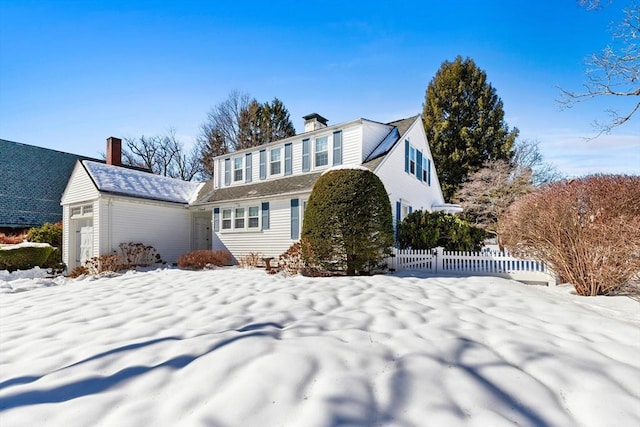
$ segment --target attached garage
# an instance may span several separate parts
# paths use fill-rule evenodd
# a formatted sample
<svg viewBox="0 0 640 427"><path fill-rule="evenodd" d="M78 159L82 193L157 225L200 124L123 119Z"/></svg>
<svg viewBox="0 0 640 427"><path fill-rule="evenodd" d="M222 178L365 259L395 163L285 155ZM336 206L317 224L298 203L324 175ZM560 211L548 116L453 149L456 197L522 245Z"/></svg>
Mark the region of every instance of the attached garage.
<svg viewBox="0 0 640 427"><path fill-rule="evenodd" d="M110 254L118 250L120 243L137 242L154 247L166 262L175 263L179 256L188 252L196 246L205 245L210 236L195 236L195 230L206 233L210 226L203 215L192 212L189 208L189 202L194 199L202 184L164 177L134 169L85 160L77 163L62 197L63 215L63 260L69 271L91 257Z"/></svg>

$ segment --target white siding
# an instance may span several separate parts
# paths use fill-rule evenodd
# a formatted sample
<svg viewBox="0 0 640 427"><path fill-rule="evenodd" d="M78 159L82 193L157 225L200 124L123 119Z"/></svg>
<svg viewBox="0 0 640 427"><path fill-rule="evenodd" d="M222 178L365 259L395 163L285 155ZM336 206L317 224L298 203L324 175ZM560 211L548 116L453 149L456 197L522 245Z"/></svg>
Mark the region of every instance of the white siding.
<svg viewBox="0 0 640 427"><path fill-rule="evenodd" d="M422 151L425 156L432 158L421 121L418 120L401 141L399 141L375 172L383 182L388 193L394 217L396 217L396 202L400 201L404 204L410 206L415 210L431 210L431 205L444 203L443 197L435 169L432 162L431 179L431 186L419 180L413 175L406 173L404 168L405 156L405 139L409 139L411 145Z"/></svg>
<svg viewBox="0 0 640 427"><path fill-rule="evenodd" d="M214 233L212 249L217 250L229 250L237 260L241 257L253 252L258 253L263 257L272 257L277 258L299 239L291 240L291 198L298 198L300 202L300 224L302 224L302 201L308 199L308 194L283 198L265 199L257 202L249 203L241 206L253 205L268 201L270 205L269 209L270 225L269 230L255 231L223 231ZM219 205L220 209L237 206Z"/></svg>
<svg viewBox="0 0 640 427"><path fill-rule="evenodd" d="M77 161L61 199L61 204L66 205L85 202L89 200L94 200L98 198L99 193L93 182L87 172L81 164Z"/></svg>
<svg viewBox="0 0 640 427"><path fill-rule="evenodd" d="M63 205L63 218L62 223L63 227L62 246L62 261L65 265L69 266L69 255L70 233L70 224L69 205Z"/></svg>
<svg viewBox="0 0 640 427"><path fill-rule="evenodd" d="M166 262L175 263L178 257L190 251L191 247L191 213L186 207L120 198L113 198L105 196L100 202L100 222L94 225L95 235L99 234L99 254L109 254L118 249L119 243L138 242L153 246Z"/></svg>
<svg viewBox="0 0 640 427"><path fill-rule="evenodd" d="M62 253L63 261L71 270L75 265L75 260L71 260L71 245L75 244L74 238L71 234L75 232L70 219L70 207L75 206L93 204L93 215L92 213L94 231L93 240L93 255L98 254L99 244L97 233L99 223L98 218L98 205L97 201L99 193L87 172L80 162L77 162L70 177L62 197L61 203L63 206L63 242Z"/></svg>
<svg viewBox="0 0 640 427"><path fill-rule="evenodd" d="M368 157L379 144L389 133L393 128L392 126L364 120L362 125L363 129L362 144L362 156L359 163L361 163Z"/></svg>
<svg viewBox="0 0 640 427"><path fill-rule="evenodd" d="M360 165L362 162L362 147L363 127L360 125L343 129L343 165Z"/></svg>

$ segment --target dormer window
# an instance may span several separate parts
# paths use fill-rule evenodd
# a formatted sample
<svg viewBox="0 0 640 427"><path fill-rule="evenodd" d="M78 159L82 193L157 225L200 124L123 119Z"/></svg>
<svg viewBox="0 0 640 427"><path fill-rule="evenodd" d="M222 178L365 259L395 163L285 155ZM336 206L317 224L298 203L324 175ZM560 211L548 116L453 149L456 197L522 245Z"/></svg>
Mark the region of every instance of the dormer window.
<svg viewBox="0 0 640 427"><path fill-rule="evenodd" d="M234 177L234 182L241 181L243 180L243 161L242 157L238 157L233 159L234 165L233 175Z"/></svg>
<svg viewBox="0 0 640 427"><path fill-rule="evenodd" d="M315 139L315 155L314 159L315 167L320 167L328 165L328 136L320 137Z"/></svg>
<svg viewBox="0 0 640 427"><path fill-rule="evenodd" d="M270 174L273 175L277 175L281 173L281 149L279 148L275 148L270 151Z"/></svg>

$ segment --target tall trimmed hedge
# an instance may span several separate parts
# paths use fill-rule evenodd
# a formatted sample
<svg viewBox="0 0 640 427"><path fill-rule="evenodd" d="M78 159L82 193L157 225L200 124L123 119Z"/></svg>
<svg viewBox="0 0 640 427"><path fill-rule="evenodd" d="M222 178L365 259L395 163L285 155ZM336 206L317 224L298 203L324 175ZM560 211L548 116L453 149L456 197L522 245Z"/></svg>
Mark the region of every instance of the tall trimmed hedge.
<svg viewBox="0 0 640 427"><path fill-rule="evenodd" d="M305 212L302 233L302 248L303 258L307 266L315 267L334 272L343 272L349 275L368 273L379 264L381 260L389 254L394 241L391 208L388 196L383 184L378 177L369 170L357 169L338 169L326 172L318 179L309 198Z"/></svg>
<svg viewBox="0 0 640 427"><path fill-rule="evenodd" d="M401 249L411 248L416 249L431 249L437 247L443 247L448 251L480 251L486 234L482 229L473 226L459 216L440 212L431 212L418 210L408 215L399 225L399 245Z"/></svg>

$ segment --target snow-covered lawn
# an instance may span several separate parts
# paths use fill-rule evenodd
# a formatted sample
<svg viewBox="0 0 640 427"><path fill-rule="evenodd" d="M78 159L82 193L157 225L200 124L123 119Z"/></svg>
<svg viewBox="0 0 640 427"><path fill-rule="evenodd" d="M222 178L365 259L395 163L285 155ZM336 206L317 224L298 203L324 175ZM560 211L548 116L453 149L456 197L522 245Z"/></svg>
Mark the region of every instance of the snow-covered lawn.
<svg viewBox="0 0 640 427"><path fill-rule="evenodd" d="M411 274L350 278L317 278L269 276L263 270L227 269L191 273L174 269L125 274L119 277L55 282L24 278L17 288L34 290L0 294L0 426L365 426L630 426L640 426L640 303L625 297L587 298L572 295L569 287L543 288L496 278L429 278ZM0 277L0 288L13 291L13 278Z"/></svg>

